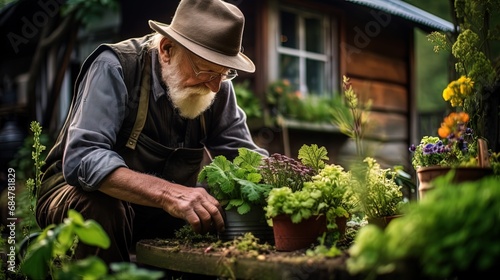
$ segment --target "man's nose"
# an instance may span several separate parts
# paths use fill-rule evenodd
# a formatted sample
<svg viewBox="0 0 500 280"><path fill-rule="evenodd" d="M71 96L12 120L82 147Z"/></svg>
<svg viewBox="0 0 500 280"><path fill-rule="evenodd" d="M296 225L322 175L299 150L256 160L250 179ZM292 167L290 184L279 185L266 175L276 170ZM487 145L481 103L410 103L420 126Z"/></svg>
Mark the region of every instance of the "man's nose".
<svg viewBox="0 0 500 280"><path fill-rule="evenodd" d="M218 92L220 90L221 80L222 78L219 76L212 80L207 82L205 82L205 84L210 90L214 92Z"/></svg>

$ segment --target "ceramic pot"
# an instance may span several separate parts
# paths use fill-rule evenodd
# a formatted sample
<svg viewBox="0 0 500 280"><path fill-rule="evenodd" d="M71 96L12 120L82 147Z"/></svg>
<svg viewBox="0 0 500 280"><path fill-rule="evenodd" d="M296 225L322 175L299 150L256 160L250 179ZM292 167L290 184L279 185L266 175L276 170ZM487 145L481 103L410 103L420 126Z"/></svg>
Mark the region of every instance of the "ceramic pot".
<svg viewBox="0 0 500 280"><path fill-rule="evenodd" d="M419 182L419 199L425 198L425 193L432 189L434 187L432 182L435 178L446 175L450 171L454 168L455 172L452 182L458 183L468 181L473 181L478 180L493 173L492 168L486 167L456 167L456 168L437 166L431 166L429 167L422 167L417 170L417 175Z"/></svg>
<svg viewBox="0 0 500 280"><path fill-rule="evenodd" d="M292 251L306 248L317 241L317 238L323 234L327 229L325 215L314 216L306 220L304 220L299 223L293 223L288 215L281 214L272 219L275 244L276 251Z"/></svg>
<svg viewBox="0 0 500 280"><path fill-rule="evenodd" d="M230 241L249 232L250 232L263 243L274 244L273 228L268 225L263 207L253 206L249 212L242 215L237 212L236 207L229 210L225 210L225 231L220 233L219 234L219 238L223 241Z"/></svg>

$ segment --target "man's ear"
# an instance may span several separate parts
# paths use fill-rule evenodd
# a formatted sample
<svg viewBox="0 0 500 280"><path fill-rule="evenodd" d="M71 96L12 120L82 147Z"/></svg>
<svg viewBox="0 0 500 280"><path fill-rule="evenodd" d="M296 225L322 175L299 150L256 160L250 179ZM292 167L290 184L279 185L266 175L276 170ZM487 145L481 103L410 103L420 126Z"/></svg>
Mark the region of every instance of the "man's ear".
<svg viewBox="0 0 500 280"><path fill-rule="evenodd" d="M159 55L163 62L169 63L170 59L171 59L170 55L171 53L170 51L173 45L171 40L165 37L160 41Z"/></svg>

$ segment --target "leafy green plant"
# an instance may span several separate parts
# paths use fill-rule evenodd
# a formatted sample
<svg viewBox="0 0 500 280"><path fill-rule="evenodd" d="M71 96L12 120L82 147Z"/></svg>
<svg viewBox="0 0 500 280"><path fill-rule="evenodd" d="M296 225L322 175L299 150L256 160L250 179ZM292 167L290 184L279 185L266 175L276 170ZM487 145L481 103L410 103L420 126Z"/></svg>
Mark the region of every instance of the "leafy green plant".
<svg viewBox="0 0 500 280"><path fill-rule="evenodd" d="M358 207L361 212L369 218L374 218L390 216L399 214L404 203L403 194L401 190L401 186L396 183L397 173L395 170L389 168L383 169L374 158L366 157L363 162L354 166L352 170L353 174L353 178L350 185Z"/></svg>
<svg viewBox="0 0 500 280"><path fill-rule="evenodd" d="M263 183L259 168L262 163L263 156L258 153L246 148L239 148L239 154L232 162L222 155L216 156L211 163L203 167L198 177L198 182L206 182L209 192L228 210L236 206L238 213L243 214L248 213L253 205L264 205L269 192L274 186Z"/></svg>
<svg viewBox="0 0 500 280"><path fill-rule="evenodd" d="M84 220L81 214L71 208L68 212L68 217L60 224L47 226L30 246L19 267L19 273L25 275L31 279L45 279L50 275L52 279L159 279L163 276L163 272L153 271L137 268L135 264L129 263L114 263L109 265L113 272L110 274L107 266L101 259L95 256L91 256L77 261L73 260L72 255L79 242L101 248L106 249L110 246L110 240L106 233L98 223L92 220Z"/></svg>
<svg viewBox="0 0 500 280"><path fill-rule="evenodd" d="M500 217L497 212L490 209L500 209L500 197L499 179L494 176L487 177L480 180L461 183L452 183L453 174L449 174L435 180L436 188L426 196L426 199L414 204L410 204L405 210L405 215L391 222L384 231L372 225L368 225L360 229L353 245L349 250L350 258L347 263L348 270L353 274L364 274L373 278L378 274L391 273L402 273L400 280L409 275L430 279L485 279L492 275L497 267L500 256L500 245L497 240L500 235Z"/></svg>
<svg viewBox="0 0 500 280"><path fill-rule="evenodd" d="M91 258L73 263L70 262L72 256L67 254L74 245L76 236L78 240L86 244L97 246L104 249L108 248L110 244L109 238L99 224L92 220L84 221L83 217L77 211L70 209L67 217L64 222L58 225L51 225L45 228L29 248L20 266L20 272L33 279L45 279L49 274L58 279L73 269L83 272L88 276L97 278L103 275L107 270L106 266L102 260L95 258Z"/></svg>

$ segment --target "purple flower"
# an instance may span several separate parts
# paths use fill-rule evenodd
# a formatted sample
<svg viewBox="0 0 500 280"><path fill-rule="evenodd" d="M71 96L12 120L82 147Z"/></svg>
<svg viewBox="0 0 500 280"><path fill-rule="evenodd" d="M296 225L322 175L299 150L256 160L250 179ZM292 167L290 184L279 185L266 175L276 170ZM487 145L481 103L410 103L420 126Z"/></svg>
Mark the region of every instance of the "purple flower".
<svg viewBox="0 0 500 280"><path fill-rule="evenodd" d="M415 144L411 144L410 148L409 146L409 151L411 152L415 152L416 151L416 147Z"/></svg>

